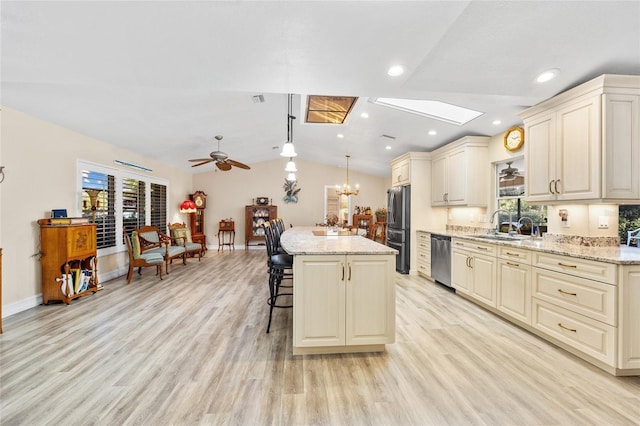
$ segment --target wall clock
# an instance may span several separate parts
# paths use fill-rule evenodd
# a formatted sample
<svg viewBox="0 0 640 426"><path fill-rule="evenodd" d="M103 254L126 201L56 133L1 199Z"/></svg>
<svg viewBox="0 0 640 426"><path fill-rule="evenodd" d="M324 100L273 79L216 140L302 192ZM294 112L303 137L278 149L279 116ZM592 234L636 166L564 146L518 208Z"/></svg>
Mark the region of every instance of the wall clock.
<svg viewBox="0 0 640 426"><path fill-rule="evenodd" d="M197 209L204 209L206 206L206 195L204 192L200 191L196 191L195 193L191 195L191 197L195 204Z"/></svg>
<svg viewBox="0 0 640 426"><path fill-rule="evenodd" d="M522 128L523 127L515 126L510 128L505 132L504 137L504 146L507 150L511 151L515 151L521 148L524 142L524 132Z"/></svg>

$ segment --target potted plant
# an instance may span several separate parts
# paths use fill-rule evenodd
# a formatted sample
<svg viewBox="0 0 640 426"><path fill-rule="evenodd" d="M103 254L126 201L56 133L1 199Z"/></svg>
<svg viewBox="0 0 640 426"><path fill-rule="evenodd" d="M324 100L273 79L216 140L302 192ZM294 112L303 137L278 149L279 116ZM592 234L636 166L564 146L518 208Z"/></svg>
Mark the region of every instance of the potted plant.
<svg viewBox="0 0 640 426"><path fill-rule="evenodd" d="M376 221L379 222L386 222L387 214L387 209L385 208L379 208L375 210Z"/></svg>

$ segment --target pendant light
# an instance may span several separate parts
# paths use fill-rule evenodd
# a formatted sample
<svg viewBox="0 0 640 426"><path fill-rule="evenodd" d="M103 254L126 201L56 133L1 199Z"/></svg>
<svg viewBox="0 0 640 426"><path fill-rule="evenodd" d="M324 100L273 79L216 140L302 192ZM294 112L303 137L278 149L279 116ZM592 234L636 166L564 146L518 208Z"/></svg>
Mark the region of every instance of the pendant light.
<svg viewBox="0 0 640 426"><path fill-rule="evenodd" d="M293 143L293 121L296 117L292 115L292 103L293 95L288 93L287 120L287 140L280 155L286 157L290 157L284 170L288 173L286 180L290 182L296 181L295 173L297 170L293 157L297 156Z"/></svg>
<svg viewBox="0 0 640 426"><path fill-rule="evenodd" d="M283 146L282 152L280 154L281 156L290 158L297 156L294 148L293 141L292 121L296 118L292 114L292 99L293 95L289 93L288 98L287 126L287 140Z"/></svg>

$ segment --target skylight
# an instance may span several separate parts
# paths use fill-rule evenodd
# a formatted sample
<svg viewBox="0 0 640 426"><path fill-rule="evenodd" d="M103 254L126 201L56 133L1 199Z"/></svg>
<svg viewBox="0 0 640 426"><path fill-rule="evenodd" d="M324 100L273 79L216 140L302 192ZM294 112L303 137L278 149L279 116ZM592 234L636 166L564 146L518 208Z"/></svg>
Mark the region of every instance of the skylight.
<svg viewBox="0 0 640 426"><path fill-rule="evenodd" d="M373 98L372 102L376 104L406 112L411 113L457 125L462 125L484 114L483 112L476 111L437 101L388 98Z"/></svg>
<svg viewBox="0 0 640 426"><path fill-rule="evenodd" d="M336 96L331 96L309 95L307 98L305 116L305 122L317 124L323 123L336 124L343 124L351 111L358 97Z"/></svg>

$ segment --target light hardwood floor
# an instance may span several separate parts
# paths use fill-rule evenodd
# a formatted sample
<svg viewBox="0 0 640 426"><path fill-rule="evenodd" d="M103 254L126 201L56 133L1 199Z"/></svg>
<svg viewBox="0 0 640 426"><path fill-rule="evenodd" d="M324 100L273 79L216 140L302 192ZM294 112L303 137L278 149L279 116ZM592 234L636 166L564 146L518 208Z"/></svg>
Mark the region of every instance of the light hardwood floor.
<svg viewBox="0 0 640 426"><path fill-rule="evenodd" d="M319 425L616 425L640 424L640 377L615 378L432 283L416 277L397 275L397 342L378 354L292 356L292 310L275 310L271 333L265 334L268 315L265 251L260 250L208 253L201 263L191 259L186 267L176 264L161 282L148 267L127 286L125 277L104 283L105 289L65 306L60 304L37 307L5 319L0 342L0 425L218 425L308 424Z"/></svg>

